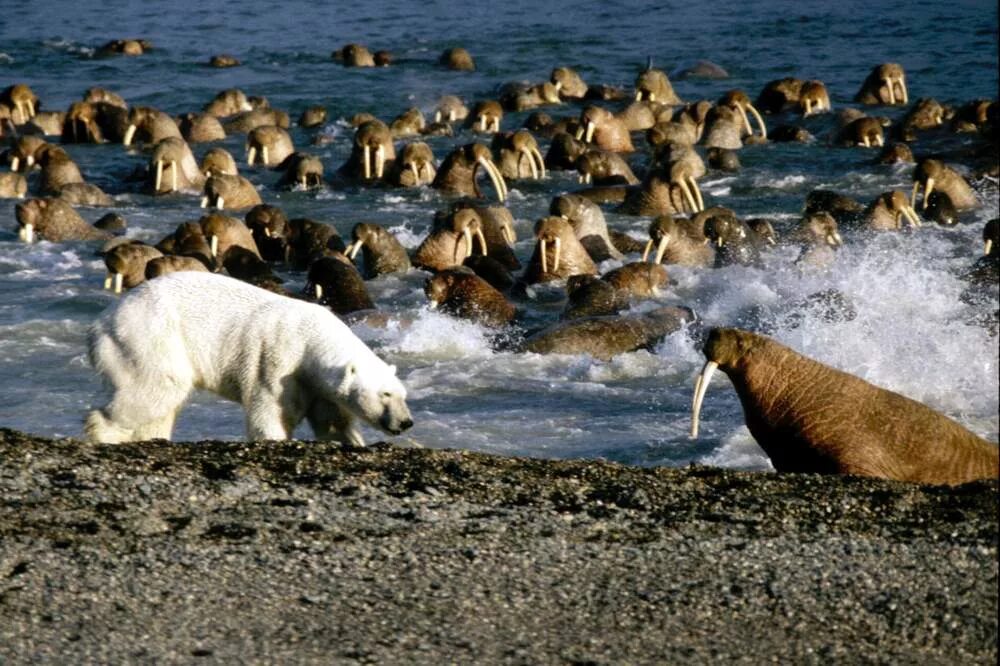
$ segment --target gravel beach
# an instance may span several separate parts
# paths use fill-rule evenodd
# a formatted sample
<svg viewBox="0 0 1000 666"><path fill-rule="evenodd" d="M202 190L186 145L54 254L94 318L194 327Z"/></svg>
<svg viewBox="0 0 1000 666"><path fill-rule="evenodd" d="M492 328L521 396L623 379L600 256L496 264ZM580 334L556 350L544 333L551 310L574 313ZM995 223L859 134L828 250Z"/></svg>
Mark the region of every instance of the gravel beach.
<svg viewBox="0 0 1000 666"><path fill-rule="evenodd" d="M704 467L644 469L594 461L548 461L377 444L364 450L325 443L158 442L111 446L39 438L0 429L0 663L186 662L383 663L701 663L712 660L755 662L996 663L998 632L998 485L991 481L947 489L845 477L739 472Z"/></svg>

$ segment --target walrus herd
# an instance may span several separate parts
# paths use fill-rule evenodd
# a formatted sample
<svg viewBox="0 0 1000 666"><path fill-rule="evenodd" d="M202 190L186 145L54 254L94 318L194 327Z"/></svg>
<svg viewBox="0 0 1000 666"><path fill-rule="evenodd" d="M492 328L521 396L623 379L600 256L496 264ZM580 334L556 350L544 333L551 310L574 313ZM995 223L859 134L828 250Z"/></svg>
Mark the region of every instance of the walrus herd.
<svg viewBox="0 0 1000 666"><path fill-rule="evenodd" d="M910 104L906 73L898 63L873 67L854 97L854 103L880 111L906 109L900 122L851 107L835 110L824 82L789 78L769 82L755 99L736 89L715 101L682 102L664 71L647 66L628 89L587 83L571 68L556 66L547 82L503 85L494 98L467 103L455 95L442 96L431 122L415 107L390 120L363 113L348 120L354 128L348 160L336 167L294 145L289 114L237 89L223 90L200 111L172 115L156 108L131 105L113 92L92 87L65 112L42 111L43 101L23 82L0 91L0 136L5 138L0 198L31 198L16 207L19 238L26 242L102 241L108 287L120 292L172 271L217 271L284 295L322 303L341 316L377 309L364 282L414 270L428 271L425 292L430 307L498 331L497 348L539 353L584 353L601 359L652 346L681 327L698 328L697 312L655 301L670 290L669 265L707 271L733 264L762 268L773 245L800 246L797 269L820 271L834 263L845 231L859 244L871 233L918 232L926 221L949 227L983 204L967 175L997 177L998 103L976 99L956 108L925 98ZM716 367L729 375L742 403L747 425L778 471L855 474L923 483L954 484L1000 475L999 448L924 405L808 358L757 332L717 327L708 334L692 407L692 436L696 436L705 391ZM707 204L699 182L710 170L741 170L737 150L771 141L816 141L796 120L827 113L830 144L879 151L874 163L913 162L912 191L889 190L868 203L819 189L808 196L799 222L778 231L771 219L742 220L734 210ZM246 175L229 152L215 145L196 158L191 146L218 141L233 133L244 134L246 168L279 170L278 189L426 188L448 203L418 247L406 249L385 227L363 221L353 225L346 245L333 225L304 218L289 220ZM150 196L191 195L208 213L179 225L155 245L113 237L120 229L88 224L72 206L113 206L113 200L85 177L65 147L78 143L137 145L149 153L148 166L125 186ZM513 182L541 188L559 170L579 173L580 190L555 193L549 215L536 220L531 254L515 253L514 217L506 206ZM985 254L965 276L973 284L997 290L996 219L984 230ZM525 324L521 315L540 289L557 290L566 305L557 321ZM334 51L331 57L349 67L396 67L391 54L350 43ZM640 239L607 225L604 210L650 218L648 238ZM437 66L457 72L477 70L472 54L457 46L442 53ZM152 50L148 40L109 41L98 54L142 56ZM289 292L271 267L307 273L305 292ZM560 118L535 110L519 129L502 130L509 114L542 108L571 110ZM304 108L297 126L312 131L328 122L324 107ZM442 160L434 157L435 137L458 137ZM212 67L240 67L232 56L216 55ZM763 116L790 121L768 129ZM315 134L315 146L331 139Z"/></svg>

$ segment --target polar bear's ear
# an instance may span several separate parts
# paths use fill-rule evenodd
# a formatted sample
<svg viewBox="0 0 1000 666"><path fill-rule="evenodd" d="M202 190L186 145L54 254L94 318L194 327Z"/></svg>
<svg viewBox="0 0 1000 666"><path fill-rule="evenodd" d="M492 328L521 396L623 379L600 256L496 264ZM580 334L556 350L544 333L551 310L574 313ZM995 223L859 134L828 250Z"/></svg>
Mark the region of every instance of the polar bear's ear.
<svg viewBox="0 0 1000 666"><path fill-rule="evenodd" d="M352 362L345 366L344 373L341 384L337 392L341 394L346 394L349 390L354 380L357 373L357 369L356 364Z"/></svg>

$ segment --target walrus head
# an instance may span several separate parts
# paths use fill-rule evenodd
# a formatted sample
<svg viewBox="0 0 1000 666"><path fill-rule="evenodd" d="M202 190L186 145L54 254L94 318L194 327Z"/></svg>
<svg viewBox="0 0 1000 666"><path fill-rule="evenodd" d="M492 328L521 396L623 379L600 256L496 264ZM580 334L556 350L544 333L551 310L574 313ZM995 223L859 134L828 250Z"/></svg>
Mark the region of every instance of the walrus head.
<svg viewBox="0 0 1000 666"><path fill-rule="evenodd" d="M720 367L725 371L739 368L756 347L760 346L765 339L755 333L729 328L715 328L709 332L703 350L707 360L696 381L692 410L691 438L697 438L701 406L709 383L716 370Z"/></svg>

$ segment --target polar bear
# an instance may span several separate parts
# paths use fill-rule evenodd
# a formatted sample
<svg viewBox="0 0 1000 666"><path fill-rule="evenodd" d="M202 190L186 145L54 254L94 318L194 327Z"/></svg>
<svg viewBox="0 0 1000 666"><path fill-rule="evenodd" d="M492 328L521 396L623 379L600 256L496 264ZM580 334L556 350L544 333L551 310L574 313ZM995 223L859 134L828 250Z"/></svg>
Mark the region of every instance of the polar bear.
<svg viewBox="0 0 1000 666"><path fill-rule="evenodd" d="M391 367L376 356L340 319L323 307L269 292L232 278L209 273L183 272L162 276L141 285L99 316L90 331L89 348L91 363L101 375L111 396L106 405L87 414L84 432L91 441L110 443L160 438L169 439L176 416L193 389L205 389L242 404L245 411L248 440L287 440L304 417L319 438L365 445L356 422L359 418L389 434L398 434L412 426L404 387Z"/></svg>

